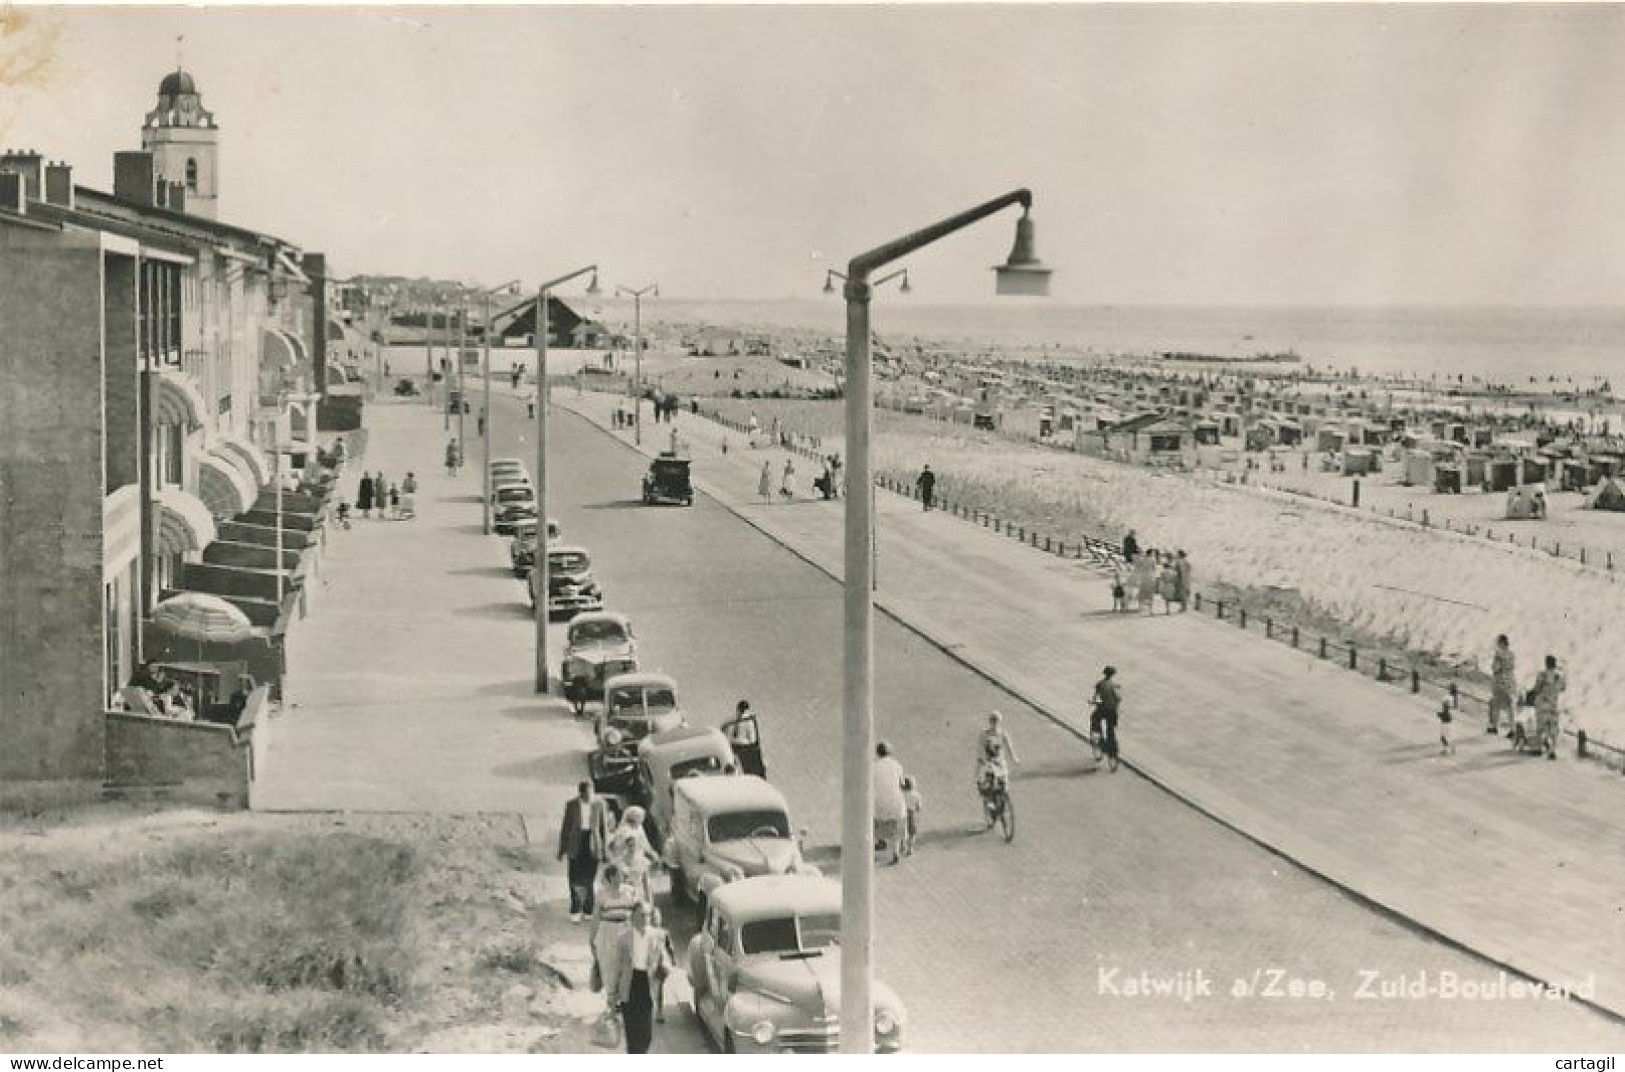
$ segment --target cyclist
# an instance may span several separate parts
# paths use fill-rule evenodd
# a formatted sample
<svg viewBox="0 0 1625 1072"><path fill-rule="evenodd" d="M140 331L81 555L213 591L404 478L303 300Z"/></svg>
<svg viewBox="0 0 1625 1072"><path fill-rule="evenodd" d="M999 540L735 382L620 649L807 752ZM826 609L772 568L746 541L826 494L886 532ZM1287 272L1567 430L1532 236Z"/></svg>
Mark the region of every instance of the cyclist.
<svg viewBox="0 0 1625 1072"><path fill-rule="evenodd" d="M1005 791L1008 785L1009 774L1005 759L1005 751L997 740L989 739L984 735L981 751L976 763L975 776L977 788L983 803L987 825L990 829L996 820L996 797Z"/></svg>
<svg viewBox="0 0 1625 1072"><path fill-rule="evenodd" d="M1102 754L1107 758L1109 770L1114 771L1118 768L1118 745L1116 733L1121 701L1121 689L1115 679L1116 668L1108 665L1094 688L1090 718L1090 740L1098 759Z"/></svg>
<svg viewBox="0 0 1625 1072"><path fill-rule="evenodd" d="M986 726L981 735L981 740L985 743L990 742L997 745L1009 761L1019 765L1021 761L1015 751L1012 740L1003 726L1001 712L995 710L989 713Z"/></svg>

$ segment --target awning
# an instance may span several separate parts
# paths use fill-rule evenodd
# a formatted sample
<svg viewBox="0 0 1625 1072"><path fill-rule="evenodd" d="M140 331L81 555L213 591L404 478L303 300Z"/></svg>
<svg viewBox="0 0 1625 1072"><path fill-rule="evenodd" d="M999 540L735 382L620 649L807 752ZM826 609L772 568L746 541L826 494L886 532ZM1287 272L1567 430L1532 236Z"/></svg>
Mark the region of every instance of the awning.
<svg viewBox="0 0 1625 1072"><path fill-rule="evenodd" d="M256 487L263 487L272 481L272 469L263 450L239 436L229 433L217 435L214 448L216 453L227 454L245 463L245 470L251 477Z"/></svg>
<svg viewBox="0 0 1625 1072"><path fill-rule="evenodd" d="M199 460L199 486L200 496L214 518L221 519L234 518L252 507L257 495L257 486L246 470L247 466L235 453L217 449L215 453L205 454Z"/></svg>
<svg viewBox="0 0 1625 1072"><path fill-rule="evenodd" d="M158 548L161 553L184 554L200 551L216 539L216 530L214 519L208 508L200 499L178 487L164 487L157 492L160 518Z"/></svg>
<svg viewBox="0 0 1625 1072"><path fill-rule="evenodd" d="M110 581L138 557L140 550L140 490L138 484L125 484L104 497L102 530L103 576L105 581Z"/></svg>
<svg viewBox="0 0 1625 1072"><path fill-rule="evenodd" d="M307 284L311 281L300 266L293 261L286 251L279 249L275 255L275 263L298 282Z"/></svg>
<svg viewBox="0 0 1625 1072"><path fill-rule="evenodd" d="M291 347L297 359L302 362L309 361L309 353L303 339L291 332L281 332Z"/></svg>
<svg viewBox="0 0 1625 1072"><path fill-rule="evenodd" d="M195 429L203 425L208 409L202 395L191 376L175 368L166 367L161 369L156 393L155 416L156 423L163 424L180 425L188 429Z"/></svg>
<svg viewBox="0 0 1625 1072"><path fill-rule="evenodd" d="M262 362L277 368L293 368L298 364L299 356L292 339L287 333L271 328L262 328L261 347Z"/></svg>

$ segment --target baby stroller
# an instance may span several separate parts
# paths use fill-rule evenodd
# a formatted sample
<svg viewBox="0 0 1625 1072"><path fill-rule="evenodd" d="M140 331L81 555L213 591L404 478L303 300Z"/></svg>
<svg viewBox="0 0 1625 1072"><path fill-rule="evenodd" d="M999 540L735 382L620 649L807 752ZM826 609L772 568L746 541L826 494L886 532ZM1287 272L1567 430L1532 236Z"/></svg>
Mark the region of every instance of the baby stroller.
<svg viewBox="0 0 1625 1072"><path fill-rule="evenodd" d="M1540 720L1531 695L1525 695L1514 713L1511 734L1511 743L1515 751L1522 754L1538 755L1555 750L1556 740L1551 741L1548 750L1548 742L1541 733ZM1553 736L1558 732L1554 725Z"/></svg>

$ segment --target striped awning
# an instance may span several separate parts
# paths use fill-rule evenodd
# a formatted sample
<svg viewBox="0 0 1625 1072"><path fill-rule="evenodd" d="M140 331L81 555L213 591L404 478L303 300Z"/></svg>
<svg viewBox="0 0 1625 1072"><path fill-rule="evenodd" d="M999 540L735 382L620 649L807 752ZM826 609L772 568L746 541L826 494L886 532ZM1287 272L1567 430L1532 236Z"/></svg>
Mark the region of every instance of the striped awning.
<svg viewBox="0 0 1625 1072"><path fill-rule="evenodd" d="M261 351L262 362L277 368L294 368L298 363L300 355L291 336L277 329L262 328Z"/></svg>
<svg viewBox="0 0 1625 1072"><path fill-rule="evenodd" d="M160 372L156 393L155 414L156 424L180 425L190 430L203 426L208 409L201 392L190 375L174 368L165 367Z"/></svg>
<svg viewBox="0 0 1625 1072"><path fill-rule="evenodd" d="M236 454L219 450L213 453L202 455L199 460L199 495L215 519L231 519L251 508L257 495L257 485L246 471L247 463L240 460Z"/></svg>
<svg viewBox="0 0 1625 1072"><path fill-rule="evenodd" d="M160 519L158 543L159 553L174 554L186 554L200 551L215 540L217 532L213 516L206 505L197 497L179 487L164 487L157 492Z"/></svg>
<svg viewBox="0 0 1625 1072"><path fill-rule="evenodd" d="M231 433L223 433L216 436L213 450L217 454L228 455L244 463L244 469L250 475L256 488L263 487L270 483L272 476L271 466L266 456L265 451L238 435Z"/></svg>
<svg viewBox="0 0 1625 1072"><path fill-rule="evenodd" d="M140 535L141 521L140 490L138 484L126 484L105 495L103 505L103 581L111 580L139 556L141 539Z"/></svg>

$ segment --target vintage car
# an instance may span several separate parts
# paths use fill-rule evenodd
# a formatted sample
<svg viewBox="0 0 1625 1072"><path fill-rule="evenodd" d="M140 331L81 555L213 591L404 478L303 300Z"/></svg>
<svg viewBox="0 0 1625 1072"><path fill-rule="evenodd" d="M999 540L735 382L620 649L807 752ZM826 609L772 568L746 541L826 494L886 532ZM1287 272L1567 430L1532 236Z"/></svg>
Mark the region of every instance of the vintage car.
<svg viewBox="0 0 1625 1072"><path fill-rule="evenodd" d="M638 668L636 642L629 619L621 614L599 611L579 614L569 624L561 671L564 693L578 715L583 714L588 701L602 701L606 682L611 678L635 672Z"/></svg>
<svg viewBox="0 0 1625 1072"><path fill-rule="evenodd" d="M840 946L841 888L834 880L813 876L777 875L742 879L719 889L711 900L699 930L688 946L687 964L695 1016L720 1050L726 1053L835 1053L840 1043L841 950ZM901 1051L907 1011L893 990L879 980L871 984L875 1014L872 1047L877 1054Z"/></svg>
<svg viewBox="0 0 1625 1072"><path fill-rule="evenodd" d="M642 482L642 500L645 505L664 503L692 505L693 495L690 477L690 459L677 457L673 452L663 452L652 460Z"/></svg>
<svg viewBox="0 0 1625 1072"><path fill-rule="evenodd" d="M720 886L746 877L768 874L818 874L818 870L803 860L799 833L792 827L787 802L778 789L763 779L750 775L737 775L732 777L684 779L675 784L670 828L663 855L670 872L671 891L675 900L703 902Z"/></svg>
<svg viewBox="0 0 1625 1072"><path fill-rule="evenodd" d="M515 474L528 478L529 474L525 463L522 459L510 457L506 458L492 459L488 467L493 481L500 474Z"/></svg>
<svg viewBox="0 0 1625 1072"><path fill-rule="evenodd" d="M675 802L675 786L682 779L725 775L737 770L738 760L725 735L717 729L685 726L645 738L638 746L636 776L633 801L645 807L649 839L658 852L662 849L669 835Z"/></svg>
<svg viewBox="0 0 1625 1072"><path fill-rule="evenodd" d="M519 519L515 526L513 537L509 547L511 564L515 575L521 578L526 578L535 564L537 521L533 519ZM549 518L547 524L547 538L549 545L556 543L561 535L561 529L556 519Z"/></svg>
<svg viewBox="0 0 1625 1072"><path fill-rule="evenodd" d="M602 706L598 713L595 726L596 749L589 755L589 772L595 787L602 793L627 795L635 788L637 748L644 738L680 727L687 722L679 707L675 680L662 674L634 673L611 677L605 683Z"/></svg>
<svg viewBox="0 0 1625 1072"><path fill-rule="evenodd" d="M534 496L534 489L528 476L522 473L506 472L492 474L490 478L490 494L492 505L500 503L499 493L504 489L516 487L522 487L530 490Z"/></svg>
<svg viewBox="0 0 1625 1072"><path fill-rule="evenodd" d="M497 534L511 535L519 520L536 518L536 502L534 490L527 484L515 484L497 489L493 494L493 529Z"/></svg>
<svg viewBox="0 0 1625 1072"><path fill-rule="evenodd" d="M549 616L571 617L580 612L601 610L603 606L603 595L593 574L590 556L584 548L571 545L553 545L548 548L547 578L548 588L547 608ZM532 569L528 587L533 609L536 602L536 589L538 572Z"/></svg>

